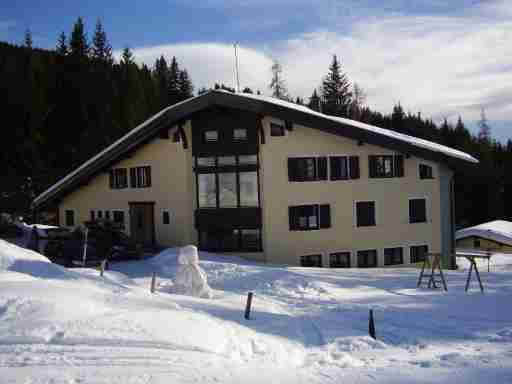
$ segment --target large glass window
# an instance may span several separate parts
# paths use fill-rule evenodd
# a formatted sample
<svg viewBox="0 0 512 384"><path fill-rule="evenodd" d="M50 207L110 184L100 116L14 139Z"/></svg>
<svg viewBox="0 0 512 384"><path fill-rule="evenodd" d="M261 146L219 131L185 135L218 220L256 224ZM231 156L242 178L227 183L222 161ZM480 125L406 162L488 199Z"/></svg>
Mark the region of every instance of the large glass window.
<svg viewBox="0 0 512 384"><path fill-rule="evenodd" d="M237 190L236 173L218 173L219 187L219 208L228 208L237 207Z"/></svg>
<svg viewBox="0 0 512 384"><path fill-rule="evenodd" d="M257 172L240 172L239 176L240 180L240 206L244 207L251 207L258 206L258 185Z"/></svg>
<svg viewBox="0 0 512 384"><path fill-rule="evenodd" d="M216 185L215 174L198 174L198 189L199 203L199 207L206 208L213 208L217 206L216 197Z"/></svg>
<svg viewBox="0 0 512 384"><path fill-rule="evenodd" d="M261 234L260 229L238 229L227 229L208 231L199 231L201 249L212 251L225 251L223 252L234 251L257 252L261 251Z"/></svg>

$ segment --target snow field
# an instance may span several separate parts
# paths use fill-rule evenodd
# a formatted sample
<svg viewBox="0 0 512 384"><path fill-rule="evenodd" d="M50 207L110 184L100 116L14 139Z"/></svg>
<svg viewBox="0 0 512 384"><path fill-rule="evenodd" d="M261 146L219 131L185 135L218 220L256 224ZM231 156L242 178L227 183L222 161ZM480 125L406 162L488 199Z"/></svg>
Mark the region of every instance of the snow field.
<svg viewBox="0 0 512 384"><path fill-rule="evenodd" d="M465 270L446 272L449 292L415 288L419 269L410 268L359 270L341 270L294 268L256 264L233 257L200 253L200 263L213 290L213 298L208 300L166 293L179 267L176 250L167 250L148 260L115 264L101 279L97 270L86 269L67 270L49 263L40 255L0 241L0 378L6 383L120 383L219 382L332 383L347 382L450 383L512 382L512 311L509 306L512 289L512 262L505 256L494 258L490 273L481 269L486 292L482 296L473 281L471 293L464 294ZM368 337L368 311L372 307L375 313L377 341ZM255 293L250 321L242 317L248 290ZM158 289L156 295L148 293L152 272L158 272Z"/></svg>

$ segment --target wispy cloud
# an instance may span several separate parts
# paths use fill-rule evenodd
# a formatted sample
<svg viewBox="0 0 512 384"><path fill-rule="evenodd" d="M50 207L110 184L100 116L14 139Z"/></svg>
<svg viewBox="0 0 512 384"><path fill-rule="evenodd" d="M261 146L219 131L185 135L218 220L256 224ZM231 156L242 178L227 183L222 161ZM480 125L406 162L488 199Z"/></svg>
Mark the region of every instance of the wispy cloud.
<svg viewBox="0 0 512 384"><path fill-rule="evenodd" d="M367 103L378 111L387 112L399 101L413 112L419 111L435 119L454 118L460 113L467 122L478 119L480 108L485 107L490 120L512 121L512 62L512 2L503 0L478 2L458 0L465 3L460 12L437 14L391 14L365 17L352 22L349 27L339 28L330 26L254 47L242 47L240 52L241 84L266 92L270 77L270 66L274 58L281 62L290 92L296 96L308 97L320 83L334 53L341 57L344 69L352 80L360 84L368 94ZM233 47L229 44L192 43L134 49L136 57L150 65L160 54L177 56L182 64L189 69L196 86L211 86L215 81L233 84ZM333 2L326 2L333 9L337 9Z"/></svg>

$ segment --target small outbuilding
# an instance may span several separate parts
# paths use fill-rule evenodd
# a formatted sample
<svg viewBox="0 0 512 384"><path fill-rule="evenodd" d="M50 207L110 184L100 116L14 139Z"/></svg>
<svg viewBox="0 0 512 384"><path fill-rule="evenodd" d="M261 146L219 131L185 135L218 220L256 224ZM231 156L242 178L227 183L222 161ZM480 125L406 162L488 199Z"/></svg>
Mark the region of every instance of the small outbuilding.
<svg viewBox="0 0 512 384"><path fill-rule="evenodd" d="M497 220L463 229L456 232L456 248L468 248L506 252L512 252L512 222L500 220Z"/></svg>

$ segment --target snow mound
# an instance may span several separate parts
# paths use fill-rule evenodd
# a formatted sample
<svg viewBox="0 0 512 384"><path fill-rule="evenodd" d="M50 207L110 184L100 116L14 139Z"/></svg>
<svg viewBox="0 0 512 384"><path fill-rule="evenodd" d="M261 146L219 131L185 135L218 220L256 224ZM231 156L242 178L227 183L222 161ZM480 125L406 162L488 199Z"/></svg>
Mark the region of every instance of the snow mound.
<svg viewBox="0 0 512 384"><path fill-rule="evenodd" d="M3 240L0 240L0 272L5 271L9 271L21 273L41 278L61 278L72 277L74 274L59 266L54 264L53 264L45 257L38 253L7 242Z"/></svg>
<svg viewBox="0 0 512 384"><path fill-rule="evenodd" d="M199 259L196 246L190 245L180 249L178 256L178 267L173 287L174 294L175 293L187 295L204 298L212 298L212 292L207 282L207 277L205 271L198 265Z"/></svg>

